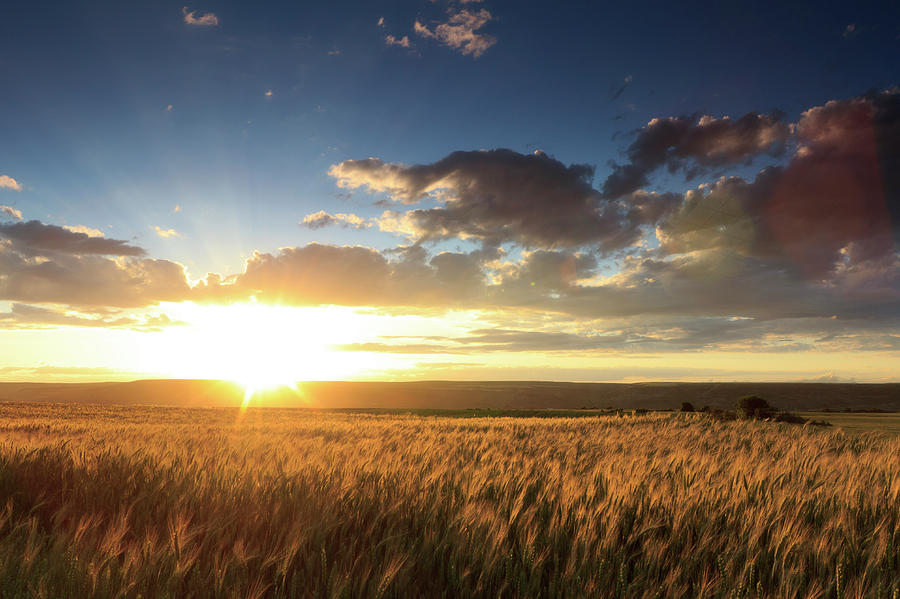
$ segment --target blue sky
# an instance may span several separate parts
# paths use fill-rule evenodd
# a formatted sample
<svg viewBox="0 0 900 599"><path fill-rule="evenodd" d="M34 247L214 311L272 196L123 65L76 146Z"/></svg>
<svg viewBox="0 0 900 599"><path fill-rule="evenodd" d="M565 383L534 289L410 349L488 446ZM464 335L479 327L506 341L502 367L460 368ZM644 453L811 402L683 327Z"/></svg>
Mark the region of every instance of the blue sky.
<svg viewBox="0 0 900 599"><path fill-rule="evenodd" d="M900 84L900 4L888 2L824 6L820 3L556 3L489 0L420 2L230 3L105 2L6 6L0 25L0 173L14 179L21 191L0 190L0 203L44 224L87 227L144 248L150 256L183 264L194 281L207 273L238 274L254 251L269 252L314 242L360 245L382 251L410 241L374 226L364 229L301 227L303 217L321 210L377 219L392 194L360 179L339 188L331 167L369 157L404 165L435 163L453 152L507 148L526 156L539 149L564 165L585 164L594 167L592 186L599 190L652 118L770 114L792 125L809 109ZM787 152L754 151L686 180L683 169L650 168L643 190L682 194L725 173L751 180L762 167L789 165L798 140L786 138ZM438 33L462 14L480 23L467 33L483 46L473 52ZM432 255L444 249L471 251L480 242L465 234L427 246ZM503 246L515 254L535 247L512 242ZM615 257L604 253L599 260L615 270ZM53 310L79 306L51 302ZM646 247L657 247L659 240L648 237Z"/></svg>

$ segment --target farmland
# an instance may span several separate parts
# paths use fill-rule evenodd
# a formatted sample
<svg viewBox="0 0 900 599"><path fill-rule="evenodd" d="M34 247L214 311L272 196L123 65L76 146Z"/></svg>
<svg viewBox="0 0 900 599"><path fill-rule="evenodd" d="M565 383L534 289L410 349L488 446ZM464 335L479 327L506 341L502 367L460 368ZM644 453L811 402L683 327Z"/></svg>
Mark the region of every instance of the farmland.
<svg viewBox="0 0 900 599"><path fill-rule="evenodd" d="M898 597L900 587L900 436L749 421L719 422L700 414L592 415L575 418L453 417L287 409L180 408L25 404L0 404L0 593L2 597L828 597Z"/></svg>

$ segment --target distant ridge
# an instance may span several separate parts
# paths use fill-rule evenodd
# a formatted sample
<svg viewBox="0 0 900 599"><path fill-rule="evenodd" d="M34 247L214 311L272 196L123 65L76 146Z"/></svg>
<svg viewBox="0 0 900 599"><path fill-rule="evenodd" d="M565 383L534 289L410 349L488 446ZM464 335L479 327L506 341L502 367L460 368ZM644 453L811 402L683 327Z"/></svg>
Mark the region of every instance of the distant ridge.
<svg viewBox="0 0 900 599"><path fill-rule="evenodd" d="M336 408L447 409L472 408L540 409L623 408L673 409L688 401L698 409L705 405L713 407L733 407L738 398L752 394L761 395L778 408L798 410L843 409L871 409L900 412L900 383L878 384L844 383L680 383L674 382L622 383L573 383L526 381L495 382L441 381L414 382L306 382L299 385L299 394L287 388L266 391L253 399L253 405L288 407ZM225 381L177 379L94 383L0 383L0 402L26 402L116 405L157 405L187 407L216 406L239 406L245 396L240 385Z"/></svg>

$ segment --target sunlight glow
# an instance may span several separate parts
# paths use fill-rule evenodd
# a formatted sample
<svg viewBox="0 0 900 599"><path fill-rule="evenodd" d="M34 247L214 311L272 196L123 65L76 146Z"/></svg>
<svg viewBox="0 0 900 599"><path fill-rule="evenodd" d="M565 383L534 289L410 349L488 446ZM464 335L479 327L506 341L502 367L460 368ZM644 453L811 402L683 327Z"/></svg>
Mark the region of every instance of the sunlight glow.
<svg viewBox="0 0 900 599"><path fill-rule="evenodd" d="M173 344L177 352L184 355L184 363L190 364L192 371L189 375L236 381L247 390L248 400L254 393L279 386L294 386L297 381L346 377L355 374L359 365L343 360L340 354L328 348L337 341L365 333L357 329L348 329L348 320L341 309L323 308L293 308L252 304L245 304L224 307L185 304L174 307L173 316L189 323L185 331L170 331L183 339L185 345Z"/></svg>

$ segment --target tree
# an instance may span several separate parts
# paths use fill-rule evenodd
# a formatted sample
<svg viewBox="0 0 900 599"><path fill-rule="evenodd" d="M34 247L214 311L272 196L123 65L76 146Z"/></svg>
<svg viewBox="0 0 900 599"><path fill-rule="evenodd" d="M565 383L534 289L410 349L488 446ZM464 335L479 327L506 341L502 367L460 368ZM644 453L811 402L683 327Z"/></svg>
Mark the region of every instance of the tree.
<svg viewBox="0 0 900 599"><path fill-rule="evenodd" d="M739 399L738 404L738 409L745 418L763 418L771 416L775 409L762 397L755 395L749 395Z"/></svg>
<svg viewBox="0 0 900 599"><path fill-rule="evenodd" d="M693 405L689 402L683 402L681 405L681 412L693 412L695 411Z"/></svg>

